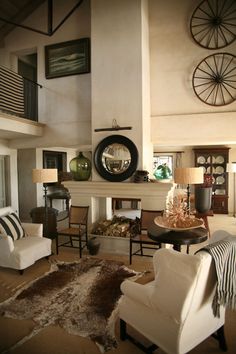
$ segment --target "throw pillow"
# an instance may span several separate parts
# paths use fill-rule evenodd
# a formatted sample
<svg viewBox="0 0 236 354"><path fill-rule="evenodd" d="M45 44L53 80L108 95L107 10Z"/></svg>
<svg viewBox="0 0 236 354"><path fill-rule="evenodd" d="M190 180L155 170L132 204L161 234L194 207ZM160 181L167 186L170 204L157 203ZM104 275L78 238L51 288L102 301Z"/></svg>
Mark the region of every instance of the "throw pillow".
<svg viewBox="0 0 236 354"><path fill-rule="evenodd" d="M14 241L21 238L25 236L25 233L20 221L18 217L15 213L10 213L12 214L9 214L0 218L0 233L1 233L6 236L10 236L13 240Z"/></svg>

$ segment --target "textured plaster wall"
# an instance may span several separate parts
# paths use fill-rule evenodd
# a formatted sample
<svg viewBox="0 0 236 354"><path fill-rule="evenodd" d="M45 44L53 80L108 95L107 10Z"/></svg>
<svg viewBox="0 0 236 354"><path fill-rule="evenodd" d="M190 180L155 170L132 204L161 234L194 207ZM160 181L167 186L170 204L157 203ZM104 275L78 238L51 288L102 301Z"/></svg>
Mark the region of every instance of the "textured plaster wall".
<svg viewBox="0 0 236 354"><path fill-rule="evenodd" d="M20 139L5 143L9 153L15 155L15 151L8 148L35 148L61 146L69 147L91 145L95 146L106 134L97 135L91 139L94 127L110 126L113 118L117 119L119 125L132 125L134 130L124 133L141 148L140 152L146 149L146 153L151 150L145 135L149 129L148 113L150 99L151 105L151 142L159 149L170 150L195 146L229 144L233 147L230 151L230 161L236 161L234 145L236 141L236 102L224 107L211 107L201 102L194 94L191 81L194 68L205 57L219 50L209 51L197 45L190 36L189 23L194 8L199 4L199 0L169 0L163 1L149 0L149 18L141 18L141 4L140 0L118 1L92 0L93 14L98 15L90 28L90 1L86 0L51 38L18 28L8 35L5 41L5 47L0 49L0 63L12 68L16 68L16 55L38 52L38 80L44 87L39 93L39 121L48 124L43 138ZM92 73L48 80L45 79L44 46L92 35ZM29 25L43 27L47 18L43 5L25 23ZM60 11L55 13L57 22L60 16L73 1L56 0ZM189 151L183 155L183 165L193 164L193 153ZM236 55L236 41L222 50ZM140 167L145 167L145 159L143 153ZM148 79L148 64L150 54L150 76ZM149 25L149 44L147 40L147 30ZM150 77L150 94L148 82ZM143 1L142 7L148 4ZM95 83L96 91L92 91ZM142 113L145 119L140 119ZM94 118L91 123L91 114Z"/></svg>
<svg viewBox="0 0 236 354"><path fill-rule="evenodd" d="M202 59L209 55L219 52L227 52L236 55L236 41L224 48L219 50L208 50L201 47L195 43L190 34L189 25L192 14L199 2L198 0L170 0L163 2L162 1L150 0L149 3L150 25L150 39L151 95L152 137L153 144L166 146L171 145L198 145L231 144L236 142L236 102L222 107L212 107L200 101L195 94L192 87L192 75L195 68Z"/></svg>
<svg viewBox="0 0 236 354"><path fill-rule="evenodd" d="M86 37L90 37L90 1L84 1L81 5L52 37L47 36L19 28L17 28L8 35L5 39L5 47L0 49L0 64L4 64L13 69L16 69L17 63L16 59L18 54L28 54L36 51L38 55L38 82L43 85L43 89L39 89L39 121L48 125L44 130L44 136L35 138L19 139L12 141L11 146L19 148L27 148L45 146L71 146L80 144L83 145L91 144L91 74L75 75L52 79L45 79L45 45L48 45ZM35 28L46 29L47 13L45 3L28 18L24 23ZM76 2L72 0L65 1L61 0L57 0L54 6L55 11L54 16L54 27L58 23L73 5Z"/></svg>
<svg viewBox="0 0 236 354"><path fill-rule="evenodd" d="M147 100L143 100L143 85L147 82L149 88L149 76L147 72L149 65L149 52L143 58L143 42L148 43L148 27L143 25L145 18L148 19L148 14L147 1L134 0L130 1L122 0L113 0L115 1L103 0L98 1L93 0L91 8L92 28L91 32L93 53L92 60L92 66L93 70L92 77L92 144L94 149L101 140L107 136L115 133L126 136L136 144L139 152L139 168L143 168L144 164L144 135L146 145L150 144L150 125L145 124L145 119L150 117L149 92ZM120 126L131 126L132 130L123 131L94 133L94 128L104 128L111 127L114 118ZM100 178L94 170L94 179L100 179ZM146 134L142 133L146 128Z"/></svg>
<svg viewBox="0 0 236 354"><path fill-rule="evenodd" d="M17 163L17 151L16 149L12 149L8 147L8 142L9 141L0 139L0 155L6 156L8 157L9 165L9 169L7 178L9 179L9 199L10 197L12 207L17 211L19 211L18 208L18 184Z"/></svg>

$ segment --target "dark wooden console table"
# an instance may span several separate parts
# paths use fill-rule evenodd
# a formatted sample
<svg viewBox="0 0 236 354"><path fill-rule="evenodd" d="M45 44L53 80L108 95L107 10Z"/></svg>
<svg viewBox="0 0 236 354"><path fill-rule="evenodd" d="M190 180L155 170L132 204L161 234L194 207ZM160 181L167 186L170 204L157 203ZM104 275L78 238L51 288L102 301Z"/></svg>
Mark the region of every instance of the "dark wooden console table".
<svg viewBox="0 0 236 354"><path fill-rule="evenodd" d="M158 243L161 243L172 244L174 250L181 251L181 246L184 245L188 246L187 249L187 254L189 249L189 245L194 244L202 243L208 239L208 230L205 228L201 227L189 230L181 231L174 231L157 226L154 222L149 226L147 231L150 238Z"/></svg>
<svg viewBox="0 0 236 354"><path fill-rule="evenodd" d="M66 206L66 210L69 211L69 203L71 198L69 193L63 193L65 194L59 193L55 192L57 193L52 193L47 196L48 199L50 203L50 207L52 208L53 200L57 199L58 200L65 200Z"/></svg>

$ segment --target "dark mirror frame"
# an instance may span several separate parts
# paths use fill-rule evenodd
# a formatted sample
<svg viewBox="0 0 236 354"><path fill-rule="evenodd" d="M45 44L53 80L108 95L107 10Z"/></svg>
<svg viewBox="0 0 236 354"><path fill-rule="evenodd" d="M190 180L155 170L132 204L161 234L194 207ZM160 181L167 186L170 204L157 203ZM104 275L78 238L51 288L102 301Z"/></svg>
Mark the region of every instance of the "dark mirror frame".
<svg viewBox="0 0 236 354"><path fill-rule="evenodd" d="M138 152L137 148L133 142L125 136L119 135L112 135L105 138L98 144L94 154L94 162L97 172L105 179L111 182L120 182L125 180L132 176L135 171L136 171L138 162ZM119 174L113 174L106 170L103 165L102 160L102 156L104 151L106 147L115 143L122 144L129 150L131 157L131 161L129 166L126 171L122 172Z"/></svg>

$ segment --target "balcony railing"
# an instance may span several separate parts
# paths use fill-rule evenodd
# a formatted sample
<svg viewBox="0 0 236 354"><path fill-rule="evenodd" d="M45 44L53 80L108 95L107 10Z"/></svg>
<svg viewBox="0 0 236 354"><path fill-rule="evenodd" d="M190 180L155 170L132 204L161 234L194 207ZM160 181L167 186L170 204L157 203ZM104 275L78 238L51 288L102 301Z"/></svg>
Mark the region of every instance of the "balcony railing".
<svg viewBox="0 0 236 354"><path fill-rule="evenodd" d="M38 121L38 87L42 88L42 86L35 82L23 77L22 76L7 68L0 65L0 110L10 114L16 115L33 121Z"/></svg>

